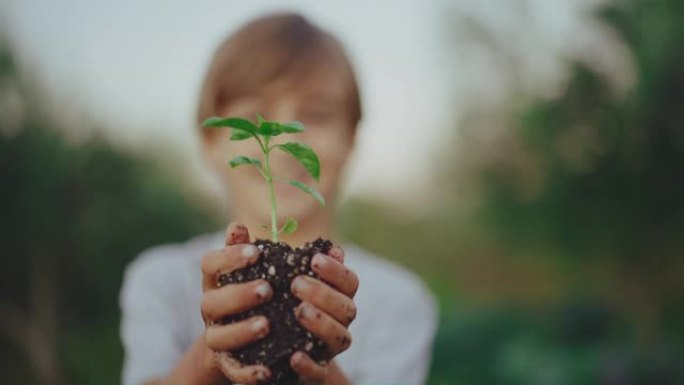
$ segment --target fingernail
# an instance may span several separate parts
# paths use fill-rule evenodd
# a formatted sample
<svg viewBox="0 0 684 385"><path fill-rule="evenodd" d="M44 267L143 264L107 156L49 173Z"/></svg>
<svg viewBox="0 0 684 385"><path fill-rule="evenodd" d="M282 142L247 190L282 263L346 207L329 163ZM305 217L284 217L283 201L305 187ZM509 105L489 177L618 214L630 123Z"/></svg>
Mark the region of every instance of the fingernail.
<svg viewBox="0 0 684 385"><path fill-rule="evenodd" d="M256 246L252 245L247 245L242 248L241 253L242 257L252 260L251 259L258 255L258 250Z"/></svg>
<svg viewBox="0 0 684 385"><path fill-rule="evenodd" d="M308 288L309 284L306 280L305 278L300 276L294 279L292 287L292 292L295 294L300 293L304 291Z"/></svg>
<svg viewBox="0 0 684 385"><path fill-rule="evenodd" d="M269 376L269 372L268 374L265 370L259 370L256 375L257 379L257 380L262 381L266 380Z"/></svg>
<svg viewBox="0 0 684 385"><path fill-rule="evenodd" d="M311 318L314 316L314 312L310 305L306 304L302 304L300 308L300 317L303 318Z"/></svg>
<svg viewBox="0 0 684 385"><path fill-rule="evenodd" d="M340 248L336 246L332 248L331 248L328 254L331 257L341 263L345 262L344 261L344 251Z"/></svg>
<svg viewBox="0 0 684 385"><path fill-rule="evenodd" d="M247 228L243 225L234 223L228 226L226 230L226 245L232 245L236 244L249 243L249 237Z"/></svg>
<svg viewBox="0 0 684 385"><path fill-rule="evenodd" d="M320 253L319 253L314 256L314 257L312 261L314 267L319 268L325 266L328 262L327 258L330 258L325 255Z"/></svg>
<svg viewBox="0 0 684 385"><path fill-rule="evenodd" d="M262 283L256 287L255 292L257 296L258 297L263 300L268 298L270 296L271 292L271 288L269 284L267 283Z"/></svg>
<svg viewBox="0 0 684 385"><path fill-rule="evenodd" d="M295 354L294 352L292 359L292 363L294 366L298 366L301 364L302 360L302 353L300 352L296 352Z"/></svg>
<svg viewBox="0 0 684 385"><path fill-rule="evenodd" d="M250 326L252 331L256 333L260 333L265 331L267 326L267 322L266 320L262 318L258 318L257 320L253 321L251 325Z"/></svg>

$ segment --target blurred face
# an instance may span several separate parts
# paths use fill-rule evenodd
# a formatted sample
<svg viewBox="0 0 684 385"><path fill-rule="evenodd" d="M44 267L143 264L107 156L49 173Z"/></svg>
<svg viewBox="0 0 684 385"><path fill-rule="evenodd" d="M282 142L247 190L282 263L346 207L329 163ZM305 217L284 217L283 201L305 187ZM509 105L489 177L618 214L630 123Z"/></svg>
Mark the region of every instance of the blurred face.
<svg viewBox="0 0 684 385"><path fill-rule="evenodd" d="M225 117L236 116L255 121L257 111L267 120L282 121L301 121L305 126L307 131L297 134L284 134L271 139L272 144L294 141L305 143L312 147L319 157L321 164L321 176L319 184L315 182L293 156L277 150L270 153L272 174L282 178L299 180L316 188L326 198L326 207L322 208L313 198L290 185L275 181L275 188L279 218L293 217L302 222L319 210L331 208L334 204L340 178L354 142L354 127L349 117L345 85L340 75L322 72L310 75L306 81L296 84L287 79L278 81L251 95L235 100L218 114ZM231 170L227 163L233 156L242 155L262 159L262 154L256 140L230 141L230 130L226 129L210 136L205 136L204 145L205 154L222 180L230 200L233 212L237 217L246 218L268 224L270 219L270 203L267 185L263 178L253 166L241 166Z"/></svg>

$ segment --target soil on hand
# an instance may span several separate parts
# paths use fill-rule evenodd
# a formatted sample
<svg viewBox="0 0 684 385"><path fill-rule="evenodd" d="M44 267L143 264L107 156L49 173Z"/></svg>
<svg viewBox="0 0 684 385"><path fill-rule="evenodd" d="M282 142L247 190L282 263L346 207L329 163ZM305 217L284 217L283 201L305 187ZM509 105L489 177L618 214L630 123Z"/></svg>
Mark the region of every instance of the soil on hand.
<svg viewBox="0 0 684 385"><path fill-rule="evenodd" d="M324 364L330 359L330 355L324 343L300 325L295 316L295 309L302 302L291 293L291 281L299 275L306 275L318 278L317 274L311 270L311 260L316 253L327 254L333 244L329 241L319 238L311 243L307 243L302 247L293 249L285 243L259 239L254 242L260 251L259 261L251 266L218 277L220 286L260 279L268 280L273 289L273 296L271 300L246 312L222 319L222 323L233 323L257 315L264 315L270 322L270 332L268 336L231 353L240 362L251 365L256 364L264 365L270 368L273 374L267 385L297 385L298 377L290 365L290 358L295 351L303 351L310 355L314 361Z"/></svg>

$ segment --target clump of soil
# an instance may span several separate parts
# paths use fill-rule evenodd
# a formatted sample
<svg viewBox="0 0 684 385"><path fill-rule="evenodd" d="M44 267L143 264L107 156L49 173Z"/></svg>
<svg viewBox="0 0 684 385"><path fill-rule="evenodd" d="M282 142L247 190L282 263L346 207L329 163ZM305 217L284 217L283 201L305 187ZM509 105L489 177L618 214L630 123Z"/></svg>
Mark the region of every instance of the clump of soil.
<svg viewBox="0 0 684 385"><path fill-rule="evenodd" d="M306 275L318 278L317 274L311 270L311 260L316 253L327 253L333 245L330 241L319 238L311 243L307 243L302 247L293 249L288 244L280 242L276 243L269 240L257 239L254 243L260 251L260 257L255 264L219 277L219 286L259 279L266 279L273 288L273 295L271 300L246 312L222 319L223 324L236 322L257 315L263 315L270 321L270 335L230 353L241 362L250 365L259 364L269 367L273 373L266 385L297 385L298 377L290 366L290 358L295 351L305 351L314 361L324 364L329 361L330 355L327 348L323 342L300 325L295 316L294 309L302 302L291 293L291 281L299 275Z"/></svg>

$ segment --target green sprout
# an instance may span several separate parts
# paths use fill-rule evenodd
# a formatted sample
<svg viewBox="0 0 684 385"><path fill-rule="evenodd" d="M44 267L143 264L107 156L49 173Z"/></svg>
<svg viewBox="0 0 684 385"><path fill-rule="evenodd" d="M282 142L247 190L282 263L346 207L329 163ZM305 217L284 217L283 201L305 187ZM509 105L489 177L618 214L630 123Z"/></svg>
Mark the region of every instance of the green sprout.
<svg viewBox="0 0 684 385"><path fill-rule="evenodd" d="M274 189L274 181L287 183L312 196L323 206L325 201L322 195L312 187L300 181L284 179L273 175L271 171L270 156L272 150L277 149L294 156L301 164L312 178L318 182L320 177L320 163L318 157L311 147L303 143L291 142L271 145L270 142L273 137L283 134L295 134L305 131L305 127L299 122L293 122L283 123L264 120L262 116L257 113L257 125L246 119L234 117L229 118L211 117L202 122L202 127L228 127L232 129L231 140L238 141L253 138L258 142L263 155L263 160L242 156L235 156L229 163L232 169L242 165L254 165L268 184L271 209L271 227L263 226L271 232L273 241L278 243L278 233L290 234L297 230L298 224L294 218L287 218L282 227L278 230L277 219L277 207Z"/></svg>

